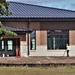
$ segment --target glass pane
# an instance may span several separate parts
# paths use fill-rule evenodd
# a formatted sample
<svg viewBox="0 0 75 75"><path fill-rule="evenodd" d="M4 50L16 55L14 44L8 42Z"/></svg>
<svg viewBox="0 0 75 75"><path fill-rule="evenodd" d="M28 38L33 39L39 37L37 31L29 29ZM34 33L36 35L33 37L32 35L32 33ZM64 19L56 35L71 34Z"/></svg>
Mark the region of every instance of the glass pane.
<svg viewBox="0 0 75 75"><path fill-rule="evenodd" d="M4 49L4 41L2 41L2 49Z"/></svg>
<svg viewBox="0 0 75 75"><path fill-rule="evenodd" d="M30 48L31 50L35 50L36 48L36 31L33 31L30 35Z"/></svg>
<svg viewBox="0 0 75 75"><path fill-rule="evenodd" d="M35 45L32 45L32 50L35 50Z"/></svg>
<svg viewBox="0 0 75 75"><path fill-rule="evenodd" d="M48 49L53 49L53 39L52 38L48 38Z"/></svg>
<svg viewBox="0 0 75 75"><path fill-rule="evenodd" d="M34 40L33 42L32 40L32 44L35 44Z"/></svg>
<svg viewBox="0 0 75 75"><path fill-rule="evenodd" d="M60 39L59 38L55 38L55 49L59 49L60 47Z"/></svg>
<svg viewBox="0 0 75 75"><path fill-rule="evenodd" d="M35 39L33 39L31 40L35 42Z"/></svg>
<svg viewBox="0 0 75 75"><path fill-rule="evenodd" d="M0 50L4 50L4 41L0 41Z"/></svg>
<svg viewBox="0 0 75 75"><path fill-rule="evenodd" d="M12 44L12 41L8 41L8 44Z"/></svg>
<svg viewBox="0 0 75 75"><path fill-rule="evenodd" d="M69 31L67 30L48 30L47 34L48 36L47 35L48 41L48 49L55 49L53 50L58 49L66 49L66 44L69 44Z"/></svg>
<svg viewBox="0 0 75 75"><path fill-rule="evenodd" d="M13 42L12 41L8 41L8 50L13 50Z"/></svg>

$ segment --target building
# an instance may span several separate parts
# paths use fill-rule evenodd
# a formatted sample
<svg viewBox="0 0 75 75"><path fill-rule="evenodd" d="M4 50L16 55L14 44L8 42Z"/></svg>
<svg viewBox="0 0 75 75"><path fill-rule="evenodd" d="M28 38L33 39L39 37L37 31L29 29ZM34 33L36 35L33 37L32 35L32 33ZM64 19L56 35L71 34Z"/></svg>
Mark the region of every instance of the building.
<svg viewBox="0 0 75 75"><path fill-rule="evenodd" d="M66 56L65 49L66 51L66 44L69 44L70 46L70 56L75 56L75 11L61 9L48 7L34 5L21 3L14 2L10 2L9 9L11 12L12 10L12 15L6 16L5 15L1 16L0 15L0 20L1 20L3 24L3 28L16 32L19 35L16 37L7 36L3 35L3 40L0 41L0 54L9 54L9 56L15 56L16 54L16 50L17 46L20 54L21 52L22 57L29 56L27 55L32 56Z"/></svg>

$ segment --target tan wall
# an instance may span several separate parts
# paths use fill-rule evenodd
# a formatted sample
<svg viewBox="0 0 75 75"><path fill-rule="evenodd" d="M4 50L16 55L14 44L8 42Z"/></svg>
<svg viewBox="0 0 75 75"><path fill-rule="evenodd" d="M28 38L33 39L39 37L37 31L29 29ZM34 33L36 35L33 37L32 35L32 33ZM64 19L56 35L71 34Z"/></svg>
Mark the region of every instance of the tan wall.
<svg viewBox="0 0 75 75"><path fill-rule="evenodd" d="M40 46L40 31L36 31L36 46Z"/></svg>
<svg viewBox="0 0 75 75"><path fill-rule="evenodd" d="M25 28L26 30L28 23L29 22L2 22L4 26L9 26L14 27L18 28L16 27L21 28ZM30 22L30 27L28 28L33 29L40 29L40 22Z"/></svg>
<svg viewBox="0 0 75 75"><path fill-rule="evenodd" d="M26 35L17 35L16 37L8 36L3 36L3 38L20 38L20 41L26 41Z"/></svg>
<svg viewBox="0 0 75 75"><path fill-rule="evenodd" d="M69 33L69 39L70 45L75 45L75 30L70 30Z"/></svg>
<svg viewBox="0 0 75 75"><path fill-rule="evenodd" d="M36 30L36 41L37 39L36 44L37 46L42 45L47 45L47 40L44 39L47 39L47 33L46 29L72 29L70 30L75 29L75 22L71 21L73 22L68 22L64 21L66 22L30 22L30 29L32 29ZM28 22L3 22L3 25L15 27L23 28L27 28L27 26ZM70 44L75 44L74 37L75 39L74 32L75 31L70 31L70 37L69 35L70 40ZM20 39L21 37L22 42L23 40L26 41L26 37L23 35L19 36ZM39 31L41 30L39 29L44 29L44 32L43 30ZM7 36L6 38L8 38Z"/></svg>
<svg viewBox="0 0 75 75"><path fill-rule="evenodd" d="M38 46L43 45L47 45L47 31L36 31L36 45ZM69 33L69 44L71 45L75 45L75 30L70 30Z"/></svg>
<svg viewBox="0 0 75 75"><path fill-rule="evenodd" d="M70 30L75 29L75 22L71 21L73 22L68 22L64 21L66 22L41 22L40 25L41 23L40 27L41 25L40 29L72 29Z"/></svg>
<svg viewBox="0 0 75 75"><path fill-rule="evenodd" d="M36 31L36 46L45 45L47 45L47 31Z"/></svg>
<svg viewBox="0 0 75 75"><path fill-rule="evenodd" d="M30 29L35 29L39 30L40 28L40 22L31 22L30 25Z"/></svg>
<svg viewBox="0 0 75 75"><path fill-rule="evenodd" d="M40 31L40 45L47 45L47 31Z"/></svg>
<svg viewBox="0 0 75 75"><path fill-rule="evenodd" d="M30 29L32 29L36 30L36 50L35 51L31 51L30 54L30 56L63 56L65 50L56 50L48 51L47 48L47 33L46 29L70 29L69 34L69 40L71 47L70 46L70 51L72 51L72 54L73 52L75 56L75 52L74 52L71 50L75 50L75 47L72 47L72 45L75 45L75 30L74 32L75 26L75 22L40 22L42 23L38 22L31 22L30 25ZM16 37L13 38L20 38L21 42L20 40L20 48L22 55L23 56L27 56L27 41L28 37L27 39L27 34L25 35L20 35ZM28 22L3 22L3 25L15 27L23 28L27 28L27 26ZM9 38L9 35L8 37L6 36L5 38ZM40 30L41 28L41 32ZM11 36L10 38L12 38Z"/></svg>
<svg viewBox="0 0 75 75"><path fill-rule="evenodd" d="M65 21L61 22L57 21L58 22L30 22L30 27L28 28L33 29L38 29L36 30L45 29L43 30L50 29L72 29L70 30L75 29L75 22L71 21L73 22L65 22L67 21L63 22ZM22 28L27 28L28 22L3 22L2 21L3 25L15 27Z"/></svg>
<svg viewBox="0 0 75 75"><path fill-rule="evenodd" d="M21 28L27 28L27 22L3 22L2 21L3 25L8 26L15 27L18 28L16 27Z"/></svg>
<svg viewBox="0 0 75 75"><path fill-rule="evenodd" d="M19 35L20 41L26 41L26 35Z"/></svg>

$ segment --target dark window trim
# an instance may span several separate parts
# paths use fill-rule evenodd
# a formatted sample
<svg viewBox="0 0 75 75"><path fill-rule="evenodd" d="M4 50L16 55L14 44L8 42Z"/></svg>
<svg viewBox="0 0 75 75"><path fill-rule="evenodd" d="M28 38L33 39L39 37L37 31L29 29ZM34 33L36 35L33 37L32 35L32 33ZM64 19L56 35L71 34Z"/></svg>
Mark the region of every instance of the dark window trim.
<svg viewBox="0 0 75 75"><path fill-rule="evenodd" d="M4 51L5 49L5 40L0 40L0 41L4 41L4 49L0 49L0 51Z"/></svg>
<svg viewBox="0 0 75 75"><path fill-rule="evenodd" d="M47 31L47 50L64 50L62 49L48 49L48 32L49 28ZM68 45L69 43L69 30L67 30L68 32ZM60 30L59 28L58 30ZM64 30L64 29L63 28L63 30Z"/></svg>
<svg viewBox="0 0 75 75"><path fill-rule="evenodd" d="M7 40L7 50L9 51L13 51L14 47L14 43L13 45L14 41L10 39L11 40ZM12 50L8 50L8 41L12 41Z"/></svg>
<svg viewBox="0 0 75 75"><path fill-rule="evenodd" d="M32 49L31 46L31 33L30 36L30 50L36 50L36 30L34 30L35 32L35 42L34 46L35 44L35 49Z"/></svg>

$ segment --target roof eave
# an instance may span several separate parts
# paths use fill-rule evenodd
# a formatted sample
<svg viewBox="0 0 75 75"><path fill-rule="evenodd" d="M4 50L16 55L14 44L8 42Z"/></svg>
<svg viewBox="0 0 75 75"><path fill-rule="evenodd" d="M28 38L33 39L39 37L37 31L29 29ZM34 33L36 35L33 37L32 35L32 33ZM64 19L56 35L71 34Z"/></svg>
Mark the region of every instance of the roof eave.
<svg viewBox="0 0 75 75"><path fill-rule="evenodd" d="M75 21L75 17L62 17L64 18L60 17L55 17L57 18L53 17L55 18L0 18L0 21L6 22L13 21L17 21L15 22L19 21L23 22L21 21L25 22L23 21L28 22L30 20L32 22L39 22L43 21L41 22L46 21Z"/></svg>

